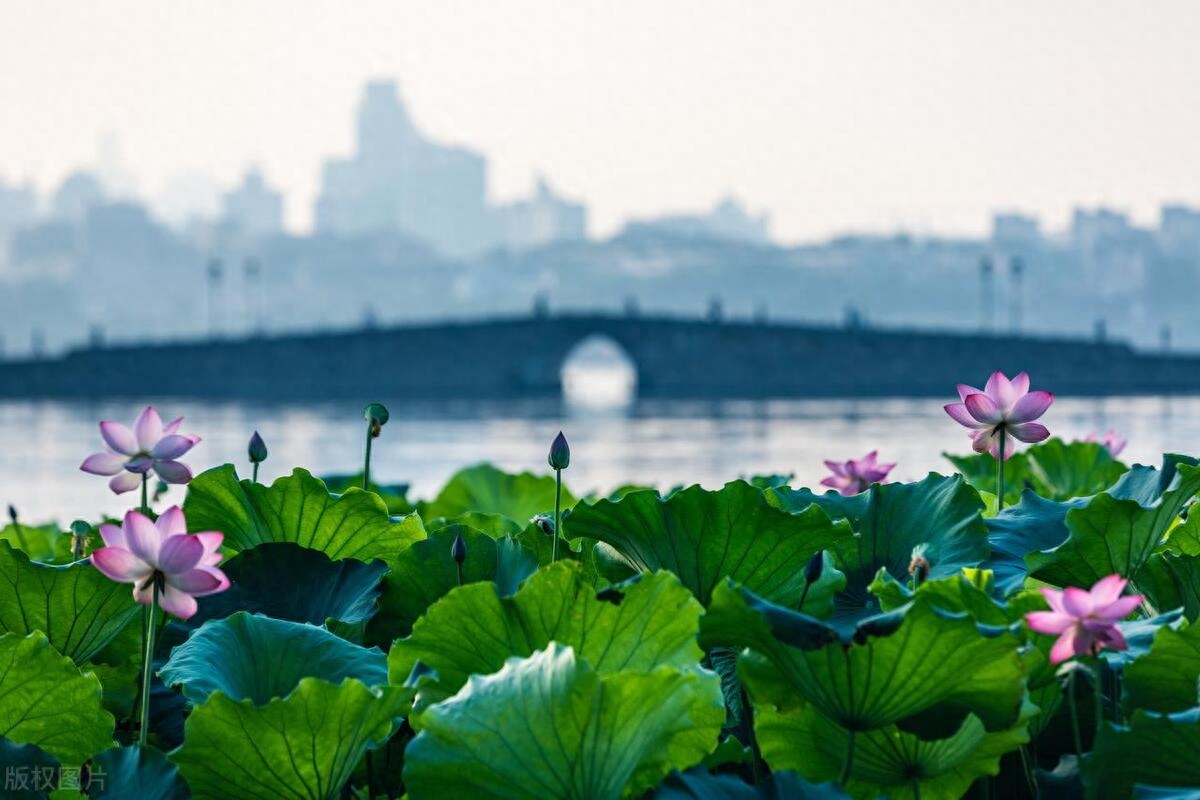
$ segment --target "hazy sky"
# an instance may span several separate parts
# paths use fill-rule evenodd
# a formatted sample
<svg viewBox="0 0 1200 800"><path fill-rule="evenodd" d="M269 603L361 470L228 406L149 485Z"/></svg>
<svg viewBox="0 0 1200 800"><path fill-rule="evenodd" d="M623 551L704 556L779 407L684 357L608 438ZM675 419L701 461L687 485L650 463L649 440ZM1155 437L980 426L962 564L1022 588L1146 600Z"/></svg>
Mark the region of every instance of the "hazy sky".
<svg viewBox="0 0 1200 800"><path fill-rule="evenodd" d="M228 185L253 161L288 194L288 224L307 227L323 158L348 152L362 83L371 76L395 76L419 126L434 138L469 145L490 157L490 194L499 200L527 193L537 172L591 206L594 233L609 233L631 216L708 207L727 191L773 214L775 232L789 242L853 229L976 232L985 230L992 208L1031 210L1058 227L1075 204L1110 203L1150 222L1162 201L1200 201L1200 2L1077 1L801 2L678 0L437 0L433 2L315 2L311 0L98 1L0 0L0 177L50 187L72 168L95 161L99 137L113 132L142 193L154 197L200 173Z"/></svg>

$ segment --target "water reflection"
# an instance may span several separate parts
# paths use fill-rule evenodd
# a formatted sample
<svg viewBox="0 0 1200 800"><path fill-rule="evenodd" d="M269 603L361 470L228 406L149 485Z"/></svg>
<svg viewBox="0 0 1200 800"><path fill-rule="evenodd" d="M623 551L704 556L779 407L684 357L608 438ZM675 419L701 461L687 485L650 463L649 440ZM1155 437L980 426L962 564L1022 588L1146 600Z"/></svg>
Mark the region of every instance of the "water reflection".
<svg viewBox="0 0 1200 800"><path fill-rule="evenodd" d="M884 460L900 462L893 475L897 480L917 479L930 470L947 470L942 452L967 452L969 443L962 428L946 417L937 399L784 400L701 402L638 401L614 408L554 401L403 403L385 397L393 416L375 450L375 474L384 481L411 482L417 496L430 496L455 469L487 459L508 469L544 471L547 446L560 427L567 432L573 450L567 481L576 491L606 490L630 481L665 486L694 482L714 487L737 477L757 473L795 473L797 482L813 485L823 476L822 459L857 457L876 447ZM101 446L95 420L106 418L130 421L141 407L139 403L0 402L0 501L14 503L28 521L122 512L135 498L111 496L103 479L78 472L79 461ZM280 406L164 400L156 403L165 416L187 415L186 429L205 438L184 460L198 470L231 460L246 472L246 441L255 428L263 434L272 454L260 473L267 481L301 464L317 473L357 471L361 462L361 407L349 405ZM1162 451L1200 452L1200 397L1081 399L1059 398L1046 416L1046 424L1058 435L1074 438L1112 427L1128 438L1127 462L1158 463ZM176 487L167 497L178 502L184 493Z"/></svg>

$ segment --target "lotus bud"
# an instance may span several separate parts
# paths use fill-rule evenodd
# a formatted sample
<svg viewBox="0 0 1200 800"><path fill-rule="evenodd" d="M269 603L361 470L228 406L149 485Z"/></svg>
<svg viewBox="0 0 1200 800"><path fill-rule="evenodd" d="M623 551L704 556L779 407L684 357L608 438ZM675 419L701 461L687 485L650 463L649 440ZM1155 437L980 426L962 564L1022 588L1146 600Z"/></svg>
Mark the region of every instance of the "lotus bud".
<svg viewBox="0 0 1200 800"><path fill-rule="evenodd" d="M249 459L252 464L258 464L264 462L268 456L268 450L265 442L257 431L254 431L248 443L248 455Z"/></svg>
<svg viewBox="0 0 1200 800"><path fill-rule="evenodd" d="M822 577L824 566L824 555L823 551L819 551L810 559L805 568L805 577L806 583L810 585L816 583Z"/></svg>
<svg viewBox="0 0 1200 800"><path fill-rule="evenodd" d="M556 471L565 469L569 466L570 458L570 451L568 443L563 433L560 431L554 440L549 451L548 460L549 466Z"/></svg>
<svg viewBox="0 0 1200 800"><path fill-rule="evenodd" d="M919 585L927 580L931 566L930 562L926 556L928 549L928 544L920 544L913 548L910 561L908 568L908 573L914 580L914 586Z"/></svg>
<svg viewBox="0 0 1200 800"><path fill-rule="evenodd" d="M380 403L369 403L364 410L364 418L368 423L371 438L378 438L381 432L382 427L388 422L389 417L389 413L386 407Z"/></svg>
<svg viewBox="0 0 1200 800"><path fill-rule="evenodd" d="M537 514L528 521L537 527L547 536L554 536L554 520L552 516L548 514Z"/></svg>
<svg viewBox="0 0 1200 800"><path fill-rule="evenodd" d="M87 521L79 519L72 522L70 528L72 535L72 554L74 559L78 560L83 557L84 545L91 530L91 526Z"/></svg>
<svg viewBox="0 0 1200 800"><path fill-rule="evenodd" d="M451 549L451 556L457 565L461 566L465 562L467 555L467 546L460 530L455 537Z"/></svg>

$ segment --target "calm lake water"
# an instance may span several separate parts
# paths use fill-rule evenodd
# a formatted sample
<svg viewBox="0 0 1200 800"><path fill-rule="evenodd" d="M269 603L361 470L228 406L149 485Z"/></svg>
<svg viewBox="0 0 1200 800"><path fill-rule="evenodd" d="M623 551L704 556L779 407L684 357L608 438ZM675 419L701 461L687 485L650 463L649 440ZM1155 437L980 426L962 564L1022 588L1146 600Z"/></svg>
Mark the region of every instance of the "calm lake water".
<svg viewBox="0 0 1200 800"><path fill-rule="evenodd" d="M567 484L576 491L608 490L628 481L667 487L695 481L709 487L755 473L795 473L795 484L815 485L825 473L821 460L857 457L876 447L882 460L898 462L893 478L915 480L931 470L948 470L942 451L969 452L968 436L940 408L947 399L729 402L637 402L624 408L590 409L563 402L417 405L390 403L392 418L375 448L374 473L383 481L412 483L414 497L431 496L456 469L487 459L509 470L544 470L547 447L560 427L567 433L573 451ZM0 500L14 504L27 522L96 517L100 513L121 513L137 500L133 494L116 497L106 488L106 479L78 472L79 461L102 446L95 421L108 418L131 423L142 404L116 403L0 402ZM265 406L169 400L155 403L165 418L186 415L184 429L205 439L184 460L197 471L232 460L245 475L246 440L255 428L266 438L271 454L259 477L270 480L302 465L318 474L359 470L364 426L360 408L341 405ZM1054 433L1069 439L1113 427L1129 439L1125 462L1157 463L1163 450L1200 453L1200 397L1058 399L1044 420ZM183 489L174 487L168 500L182 501Z"/></svg>

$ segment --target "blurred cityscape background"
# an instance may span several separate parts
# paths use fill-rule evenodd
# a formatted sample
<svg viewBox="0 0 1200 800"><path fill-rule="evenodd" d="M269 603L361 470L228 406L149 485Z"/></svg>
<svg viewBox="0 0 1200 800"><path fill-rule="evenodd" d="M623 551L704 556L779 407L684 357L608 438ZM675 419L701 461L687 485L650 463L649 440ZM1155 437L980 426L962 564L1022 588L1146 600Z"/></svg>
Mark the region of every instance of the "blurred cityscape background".
<svg viewBox="0 0 1200 800"><path fill-rule="evenodd" d="M1149 354L1200 352L1200 107L1190 101L1200 66L1200 6L1180 0L1138 5L1108 0L963 4L950 0L726 3L707 0L442 2L434 4L364 0L347 8L309 0L178 4L117 0L88 4L52 0L4 7L0 42L0 363L167 341L255 339L442 321L579 314L821 324L855 331L899 328L1130 343ZM904 479L947 467L940 452L969 444L935 400L639 401L628 353L601 336L561 364L563 399L481 401L466 390L439 402L380 396L396 419L379 451L380 476L427 494L463 464L489 458L510 469L544 469L544 449L560 427L578 446L572 488L606 490L626 481L716 483L754 472L795 472L797 484L820 480L822 459L856 457L876 447ZM157 397L151 378L124 400L0 401L0 482L23 514L46 517L119 510L125 502L74 467L98 446L96 418L130 419L150 400L203 436L194 467L240 459L250 430L261 429L273 449L268 478L301 463L317 472L354 470L361 422L357 403L287 405ZM1060 399L1046 422L1066 439L1115 426L1130 439L1129 460L1154 461L1163 450L1200 452L1200 401L1190 398ZM965 381L981 383L996 365L983 358ZM379 353L379 368L402 374L406 364ZM1055 389L1053 374L1034 374L1035 388Z"/></svg>
<svg viewBox="0 0 1200 800"><path fill-rule="evenodd" d="M141 198L114 137L102 139L95 164L73 171L48 193L10 179L0 185L0 325L7 354L39 354L78 344L305 331L544 310L645 311L813 322L1060 334L1128 339L1143 347L1200 347L1200 328L1189 324L1200 283L1200 206L1163 204L1155 225L1138 225L1118 208L1074 208L1067 229L1049 231L1036 216L1013 209L994 212L987 235L975 237L909 232L840 235L810 244L786 245L773 238L770 213L731 195L702 210L632 219L610 236L589 235L589 206L551 176L538 176L531 195L502 203L489 199L489 160L483 153L428 137L394 79L376 79L365 84L354 121L354 152L324 161L309 234L284 227L286 198L257 167L249 166L239 184L223 188L197 208Z"/></svg>

